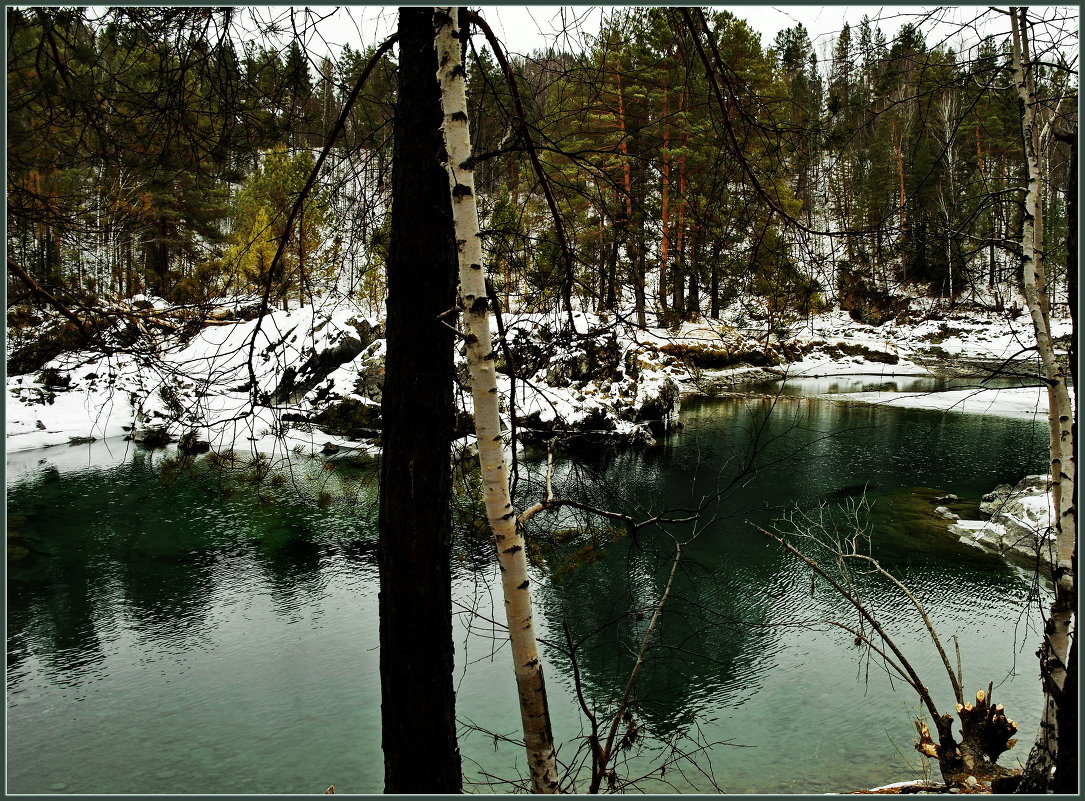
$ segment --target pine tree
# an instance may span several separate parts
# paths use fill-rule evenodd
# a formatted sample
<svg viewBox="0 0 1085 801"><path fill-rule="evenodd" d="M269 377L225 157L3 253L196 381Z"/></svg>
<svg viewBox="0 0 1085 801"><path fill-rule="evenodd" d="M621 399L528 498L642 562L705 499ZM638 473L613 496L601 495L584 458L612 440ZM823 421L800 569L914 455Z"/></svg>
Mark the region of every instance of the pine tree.
<svg viewBox="0 0 1085 801"><path fill-rule="evenodd" d="M445 324L445 313L454 306L456 258L447 176L438 158L443 149L432 8L400 8L398 93L395 111L392 225L388 259L387 350L382 406L383 425L378 546L382 720L382 742L385 758L385 793L461 793L460 757L456 739L451 596L451 443L453 419L452 329Z"/></svg>

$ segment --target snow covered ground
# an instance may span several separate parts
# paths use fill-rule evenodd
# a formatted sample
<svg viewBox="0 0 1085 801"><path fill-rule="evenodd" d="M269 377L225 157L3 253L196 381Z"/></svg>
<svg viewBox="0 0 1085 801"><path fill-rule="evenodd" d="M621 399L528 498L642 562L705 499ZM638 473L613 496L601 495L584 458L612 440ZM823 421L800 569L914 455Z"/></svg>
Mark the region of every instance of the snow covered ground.
<svg viewBox="0 0 1085 801"><path fill-rule="evenodd" d="M385 343L380 322L369 318L341 296L309 307L273 312L260 321L214 321L184 341L145 330L138 344L105 356L88 352L62 354L35 372L7 378L7 449L10 453L94 439L110 439L162 427L175 438L189 431L218 449L235 448L270 453L318 453L330 444L367 453L376 449L365 441L327 432L321 414L348 409L354 422L378 415ZM677 384L695 392L699 372L736 381L754 375L784 377L841 376L919 377L985 360L992 363L1026 355L1033 343L1026 319L972 312L877 327L855 322L844 312L832 311L795 325L783 342L715 320L683 324L680 329L638 331L592 315L576 314L572 332L554 315L508 315L507 326L522 361L515 389L520 419L555 428L600 428L631 437L651 419L674 423L678 399L669 397ZM1046 393L1032 386L1024 389L957 389L939 392L848 392L826 396L837 402L858 402L1027 418L1045 414ZM1069 320L1056 320L1055 336L1070 334ZM163 302L142 297L142 305L160 312ZM508 398L512 382L503 377L502 389ZM470 393L459 393L468 409Z"/></svg>
<svg viewBox="0 0 1085 801"><path fill-rule="evenodd" d="M1042 387L987 389L982 388L950 390L924 393L865 392L832 394L825 397L834 401L854 401L879 405L926 409L973 414L981 414L1033 419L1038 418L1045 419L1047 415L1047 390Z"/></svg>
<svg viewBox="0 0 1085 801"><path fill-rule="evenodd" d="M861 376L886 379L952 374L974 374L976 387L929 392L879 391L825 394L833 400L1025 418L1046 414L1046 392L1038 386L1021 388L983 388L982 381L1004 363L1012 373L1027 374L1036 370L1027 360L1035 343L1028 318L971 312L912 322L892 322L876 327L855 322L846 312L835 310L813 317L791 331L790 342L802 349L802 357L778 366L771 372L785 378L857 378ZM1070 319L1052 320L1054 338L1071 336ZM708 331L691 326L680 333L684 337L706 337Z"/></svg>
<svg viewBox="0 0 1085 801"><path fill-rule="evenodd" d="M270 313L261 321L213 320L187 338L135 321L139 336L110 353L63 353L33 372L7 377L7 475L108 463L128 458L137 439L155 433L198 438L215 450L270 457L271 463L297 455L335 459L376 456L385 349L382 324L340 296L317 305ZM1016 373L1028 375L1036 366L1021 359L1033 345L1029 330L1013 320L976 313L874 327L856 322L840 311L819 315L792 329L782 341L716 321L683 324L678 330L635 330L611 318L574 314L571 328L562 316L521 314L505 316L518 378L499 377L506 402L514 397L522 433L535 428L543 439L555 432L644 443L678 423L681 395L705 391L712 381L741 393L748 382L793 379L798 391L834 403L862 403L1036 419L1046 418L1047 392L1038 386L993 389L982 384L991 367L1008 361ZM993 521L957 521L955 531L965 542L995 549L1011 549L1024 529L1042 533L1050 495L1045 491L1012 507L1024 523L1008 515ZM930 392L917 389L950 375L970 374L972 387ZM130 302L152 313L167 312L161 300L141 298ZM1069 320L1057 320L1055 336L1070 334ZM462 410L470 412L470 392L457 391ZM465 436L458 446L469 447L473 438Z"/></svg>
<svg viewBox="0 0 1085 801"><path fill-rule="evenodd" d="M94 439L122 437L138 430L161 427L176 435L193 430L217 449L244 447L267 453L281 452L284 447L318 450L330 439L318 430L284 429L283 418L298 403L265 404L283 388L287 369L302 375L312 355L334 352L349 338L360 342L359 329L376 331L377 325L358 314L350 305L273 312L262 320L207 326L184 344L167 339L153 354L122 350L109 355L81 352L60 355L39 372L7 378L7 451L14 452ZM326 379L350 397L349 371L357 372L384 345L381 339L378 345ZM374 403L359 396L359 403Z"/></svg>

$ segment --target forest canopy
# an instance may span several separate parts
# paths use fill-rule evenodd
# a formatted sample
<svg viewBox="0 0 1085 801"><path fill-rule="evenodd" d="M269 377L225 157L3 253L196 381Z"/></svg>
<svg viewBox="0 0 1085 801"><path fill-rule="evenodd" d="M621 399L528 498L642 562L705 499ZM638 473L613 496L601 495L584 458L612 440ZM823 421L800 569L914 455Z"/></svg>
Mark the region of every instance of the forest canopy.
<svg viewBox="0 0 1085 801"><path fill-rule="evenodd" d="M717 10L706 15L721 85L711 86L693 40L675 8L610 10L597 34L510 58L517 102L488 44L475 36L467 66L483 230L495 287L505 300L523 309L546 309L572 294L586 307L629 314L642 324L694 319L742 302L756 320L803 314L837 300L872 323L891 317L902 295L1004 302L1001 284L1014 279L1025 177L1008 36L928 38L917 20L886 36L875 19L847 25L818 49L801 22L766 42L736 14ZM379 306L383 296L395 65L391 54L370 75L290 233L273 275L267 272L290 209L372 49L312 53L281 32L314 22L300 10L262 31L244 9L120 8L104 12L74 7L8 9L8 252L41 286L73 303L142 292L189 304L272 285L278 302L335 287ZM1046 121L1064 129L1076 116L1076 76L1060 39L1038 52L1037 87ZM1057 286L1065 260L1067 148L1057 141L1048 154L1043 196L1048 258ZM548 199L528 151L535 150L553 197ZM8 285L15 300L27 292L18 282Z"/></svg>

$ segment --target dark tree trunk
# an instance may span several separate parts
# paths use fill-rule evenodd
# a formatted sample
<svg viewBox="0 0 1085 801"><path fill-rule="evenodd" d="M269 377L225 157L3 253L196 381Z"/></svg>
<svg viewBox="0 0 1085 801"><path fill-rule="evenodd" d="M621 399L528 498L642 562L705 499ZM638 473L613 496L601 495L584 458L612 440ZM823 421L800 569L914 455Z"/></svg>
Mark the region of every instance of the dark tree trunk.
<svg viewBox="0 0 1085 801"><path fill-rule="evenodd" d="M714 256L711 266L710 283L710 304L711 302L710 316L714 319L718 319L720 312L720 273L717 261Z"/></svg>
<svg viewBox="0 0 1085 801"><path fill-rule="evenodd" d="M711 309L710 316L714 319L718 319L721 311L721 299L720 295L721 287L721 272L719 262L722 247L721 243L717 239L712 245L710 257L710 279Z"/></svg>
<svg viewBox="0 0 1085 801"><path fill-rule="evenodd" d="M685 285L686 279L684 258L684 254L679 251L671 270L671 279L673 288L672 307L679 319L683 319L686 305L685 294Z"/></svg>
<svg viewBox="0 0 1085 801"><path fill-rule="evenodd" d="M144 263L145 285L148 289L161 297L165 297L167 293L167 279L169 267L170 249L168 239L168 225L166 219L159 219L153 229L146 229L143 233L142 241L144 254Z"/></svg>
<svg viewBox="0 0 1085 801"><path fill-rule="evenodd" d="M380 573L380 663L385 793L446 793L462 791L460 757L456 739L451 602L451 471L449 446L453 428L452 381L452 333L441 316L455 305L456 260L447 174L438 158L443 149L432 8L401 8L399 38L399 90L395 114L392 218L387 270L387 353L383 403L383 455L381 464L378 561Z"/></svg>
<svg viewBox="0 0 1085 801"><path fill-rule="evenodd" d="M643 226L638 226L637 252L632 262L632 280L634 292L634 304L637 325L642 328L647 327L646 310L646 244L643 239Z"/></svg>
<svg viewBox="0 0 1085 801"><path fill-rule="evenodd" d="M696 273L691 273L689 277L689 287L685 319L689 321L697 321L700 317L700 285Z"/></svg>
<svg viewBox="0 0 1085 801"><path fill-rule="evenodd" d="M605 280L605 308L609 311L615 311L617 307L617 283L618 261L622 246L626 245L625 250L628 256L628 226L626 222L620 222L620 229L616 233L607 269Z"/></svg>
<svg viewBox="0 0 1085 801"><path fill-rule="evenodd" d="M700 228L694 230L690 245L690 261L688 269L689 279L689 287L684 318L688 321L695 321L699 319L701 314L700 283L698 277L700 270L700 253L701 245Z"/></svg>

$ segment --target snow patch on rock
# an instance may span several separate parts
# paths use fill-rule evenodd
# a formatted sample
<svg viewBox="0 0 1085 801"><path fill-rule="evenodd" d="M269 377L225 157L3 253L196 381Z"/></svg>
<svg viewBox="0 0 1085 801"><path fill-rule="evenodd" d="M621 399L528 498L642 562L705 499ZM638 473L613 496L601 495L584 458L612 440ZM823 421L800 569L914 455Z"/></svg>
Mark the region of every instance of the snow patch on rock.
<svg viewBox="0 0 1085 801"><path fill-rule="evenodd" d="M1030 475L1022 479L1016 486L1002 485L983 497L980 507L982 513L990 515L990 520L959 520L948 527L950 532L958 537L961 542L1000 554L1015 553L1048 565L1052 564L1055 541L1053 522L1053 502L1050 490L1050 475Z"/></svg>

